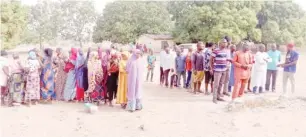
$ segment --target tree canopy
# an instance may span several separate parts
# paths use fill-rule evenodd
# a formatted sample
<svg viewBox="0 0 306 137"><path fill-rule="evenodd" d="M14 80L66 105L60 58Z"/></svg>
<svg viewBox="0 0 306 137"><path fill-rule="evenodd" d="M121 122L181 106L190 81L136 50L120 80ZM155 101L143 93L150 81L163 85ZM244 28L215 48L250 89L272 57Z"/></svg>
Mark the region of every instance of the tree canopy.
<svg viewBox="0 0 306 137"><path fill-rule="evenodd" d="M1 5L1 48L6 49L16 46L20 41L20 37L25 27L26 23L26 8L21 6L20 2L14 1L10 2L2 2Z"/></svg>
<svg viewBox="0 0 306 137"><path fill-rule="evenodd" d="M222 37L226 35L231 36L234 41L238 42L242 39L248 39L257 42L269 43L274 42L280 44L289 43L287 42L294 41L299 46L303 45L306 40L305 33L306 24L305 13L298 5L290 1L268 1L264 2L258 1L218 1L220 2L212 1L198 1L194 2L188 1L189 2L181 1L171 1L168 8L170 13L173 15L172 18L176 23L173 32L176 41L181 42L190 42L199 40L206 41L212 41L217 42Z"/></svg>
<svg viewBox="0 0 306 137"><path fill-rule="evenodd" d="M134 42L141 34L172 34L174 38L175 42L182 43L201 41L206 41L217 42L225 35L231 36L234 42L238 42L243 39L251 40L255 42L285 44L292 41L298 46L302 46L306 44L306 12L298 5L291 1L230 1L226 0L220 1L123 1L119 0L107 4L104 9L102 15L97 15L93 1L71 1L67 0L57 1L42 0L31 6L21 5L21 2L11 1L1 2L1 42L2 48L11 48L20 43L41 43L60 40L72 40L78 42L81 47L84 42L92 41L99 42L106 40L118 43L127 43Z"/></svg>
<svg viewBox="0 0 306 137"><path fill-rule="evenodd" d="M94 31L93 38L94 42L100 42L104 40L110 40L114 42L122 43L126 43L133 42L141 35L147 33L153 34L162 33L166 33L170 32L171 28L171 24L170 15L166 8L167 4L163 2L130 1L116 1L106 5L102 15L98 19Z"/></svg>

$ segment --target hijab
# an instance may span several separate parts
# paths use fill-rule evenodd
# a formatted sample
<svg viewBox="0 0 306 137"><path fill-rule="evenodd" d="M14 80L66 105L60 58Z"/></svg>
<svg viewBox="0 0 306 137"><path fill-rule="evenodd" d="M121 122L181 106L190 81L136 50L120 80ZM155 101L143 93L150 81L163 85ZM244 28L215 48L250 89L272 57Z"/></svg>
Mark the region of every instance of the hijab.
<svg viewBox="0 0 306 137"><path fill-rule="evenodd" d="M46 48L44 51L45 55L47 58L51 58L53 54L53 50L49 48Z"/></svg>
<svg viewBox="0 0 306 137"><path fill-rule="evenodd" d="M36 52L32 50L33 51L31 51L28 53L29 57L31 60L35 60L37 58L36 53Z"/></svg>
<svg viewBox="0 0 306 137"><path fill-rule="evenodd" d="M74 62L77 58L78 51L77 48L71 48L70 55L69 59L72 60L74 60Z"/></svg>
<svg viewBox="0 0 306 137"><path fill-rule="evenodd" d="M77 65L78 63L77 67L78 67L82 66L85 62L85 57L84 59L83 53L81 49L79 49L77 53Z"/></svg>
<svg viewBox="0 0 306 137"><path fill-rule="evenodd" d="M110 51L112 50L108 49L107 49L105 53L106 53L103 57L101 61L102 61L102 66L107 66L108 63L111 57Z"/></svg>

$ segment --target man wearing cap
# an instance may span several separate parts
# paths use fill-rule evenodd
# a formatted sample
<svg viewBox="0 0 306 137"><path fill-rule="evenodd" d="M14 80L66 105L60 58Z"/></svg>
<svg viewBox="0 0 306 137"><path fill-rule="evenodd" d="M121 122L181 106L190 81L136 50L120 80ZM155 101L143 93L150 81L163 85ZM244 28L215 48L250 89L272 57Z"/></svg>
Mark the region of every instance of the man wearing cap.
<svg viewBox="0 0 306 137"><path fill-rule="evenodd" d="M294 49L294 44L291 43L287 45L287 52L285 60L285 63L277 65L280 67L282 67L284 68L283 77L283 93L285 94L287 90L287 85L288 79L290 80L291 84L291 92L294 93L295 89L295 80L294 75L296 71L296 66L298 59L299 55Z"/></svg>

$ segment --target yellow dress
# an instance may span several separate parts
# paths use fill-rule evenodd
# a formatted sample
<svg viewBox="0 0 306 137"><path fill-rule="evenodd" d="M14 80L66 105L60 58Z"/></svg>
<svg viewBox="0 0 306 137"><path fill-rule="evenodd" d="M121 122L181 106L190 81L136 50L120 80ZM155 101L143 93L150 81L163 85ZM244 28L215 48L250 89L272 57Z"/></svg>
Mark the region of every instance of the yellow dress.
<svg viewBox="0 0 306 137"><path fill-rule="evenodd" d="M119 72L118 83L117 96L116 103L119 104L126 104L127 102L127 89L128 91L127 82L127 74L125 68L126 68L127 60L121 60L119 63Z"/></svg>

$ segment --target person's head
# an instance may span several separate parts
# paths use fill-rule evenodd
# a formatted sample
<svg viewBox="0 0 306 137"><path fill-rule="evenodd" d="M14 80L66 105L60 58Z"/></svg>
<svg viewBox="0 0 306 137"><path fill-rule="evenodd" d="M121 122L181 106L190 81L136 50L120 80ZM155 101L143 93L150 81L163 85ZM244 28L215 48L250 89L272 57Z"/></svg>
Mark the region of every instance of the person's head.
<svg viewBox="0 0 306 137"><path fill-rule="evenodd" d="M168 55L170 52L170 48L168 47L167 48L166 46L165 51Z"/></svg>
<svg viewBox="0 0 306 137"><path fill-rule="evenodd" d="M259 48L259 52L265 52L265 45L264 44L260 44L258 48Z"/></svg>
<svg viewBox="0 0 306 137"><path fill-rule="evenodd" d="M189 53L193 52L193 47L189 47L188 50Z"/></svg>
<svg viewBox="0 0 306 137"><path fill-rule="evenodd" d="M177 52L177 56L183 55L182 54L182 50L181 49L177 49L176 54Z"/></svg>
<svg viewBox="0 0 306 137"><path fill-rule="evenodd" d="M135 49L133 52L134 55L137 59L141 57L141 51L139 49Z"/></svg>
<svg viewBox="0 0 306 137"><path fill-rule="evenodd" d="M287 49L288 51L292 51L293 50L295 45L293 43L289 43L288 45L287 43Z"/></svg>
<svg viewBox="0 0 306 137"><path fill-rule="evenodd" d="M62 54L62 48L56 48L56 54L58 55Z"/></svg>
<svg viewBox="0 0 306 137"><path fill-rule="evenodd" d="M81 56L83 56L83 50L81 48L78 50L78 54Z"/></svg>
<svg viewBox="0 0 306 137"><path fill-rule="evenodd" d="M224 38L222 39L221 39L219 48L222 49L227 47L228 43L228 41Z"/></svg>
<svg viewBox="0 0 306 137"><path fill-rule="evenodd" d="M129 52L127 51L123 51L121 54L122 60L128 60L129 54Z"/></svg>
<svg viewBox="0 0 306 137"><path fill-rule="evenodd" d="M5 50L1 50L1 56L5 57L6 59L8 56L8 54Z"/></svg>
<svg viewBox="0 0 306 137"><path fill-rule="evenodd" d="M197 50L199 51L203 50L204 43L201 41L200 40L197 44Z"/></svg>
<svg viewBox="0 0 306 137"><path fill-rule="evenodd" d="M232 44L230 47L231 52L237 51L236 50L236 45Z"/></svg>
<svg viewBox="0 0 306 137"><path fill-rule="evenodd" d="M274 42L271 46L271 50L274 51L278 50L277 49L277 47L275 43Z"/></svg>
<svg viewBox="0 0 306 137"><path fill-rule="evenodd" d="M243 42L242 45L242 51L245 52L249 51L250 49L251 43L249 42Z"/></svg>
<svg viewBox="0 0 306 137"><path fill-rule="evenodd" d="M34 50L30 50L32 51L29 51L28 56L29 54L29 59L33 60L37 58L36 53Z"/></svg>
<svg viewBox="0 0 306 137"><path fill-rule="evenodd" d="M49 48L46 48L44 51L45 56L50 58L50 56L51 58L53 54L53 50Z"/></svg>
<svg viewBox="0 0 306 137"><path fill-rule="evenodd" d="M232 40L229 36L225 36L224 39L226 39L227 43L227 47L229 45L231 45Z"/></svg>
<svg viewBox="0 0 306 137"><path fill-rule="evenodd" d="M18 60L19 58L19 57L18 53L13 53L13 58L14 60Z"/></svg>
<svg viewBox="0 0 306 137"><path fill-rule="evenodd" d="M89 57L89 61L93 61L97 59L98 59L98 52L94 51L92 52L90 52Z"/></svg>
<svg viewBox="0 0 306 137"><path fill-rule="evenodd" d="M148 50L149 54L149 55L153 55L154 53L152 48L151 48Z"/></svg>
<svg viewBox="0 0 306 137"><path fill-rule="evenodd" d="M213 48L215 44L213 42L209 42L206 44L206 48L210 49L214 49Z"/></svg>

